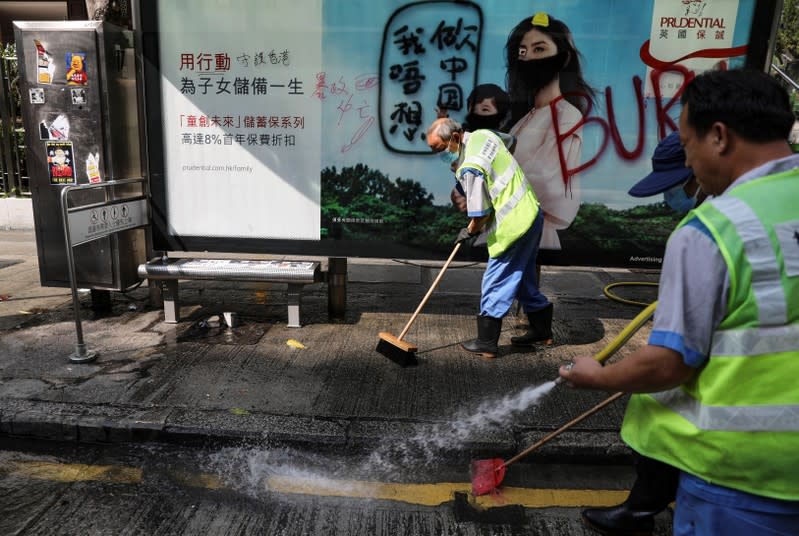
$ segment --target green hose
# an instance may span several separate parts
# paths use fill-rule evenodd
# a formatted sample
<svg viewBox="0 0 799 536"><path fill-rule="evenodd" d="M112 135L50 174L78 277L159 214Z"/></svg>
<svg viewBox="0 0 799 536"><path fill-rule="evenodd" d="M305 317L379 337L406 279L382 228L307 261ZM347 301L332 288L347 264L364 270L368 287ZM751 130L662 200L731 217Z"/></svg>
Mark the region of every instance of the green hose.
<svg viewBox="0 0 799 536"><path fill-rule="evenodd" d="M603 290L604 294L611 300L627 304L641 306L645 309L639 313L604 349L593 357L601 363L616 353L653 315L657 305L657 300L649 303L622 298L611 292L611 289L621 286L652 286L657 287L659 283L649 282L617 282L605 286Z"/></svg>
<svg viewBox="0 0 799 536"><path fill-rule="evenodd" d="M610 299L617 302L645 307L649 305L649 302L642 302L623 298L611 292L610 289L620 286L652 286L657 287L659 283L649 282L618 282L607 285L603 290L604 294Z"/></svg>
<svg viewBox="0 0 799 536"><path fill-rule="evenodd" d="M648 305L602 350L594 356L594 359L602 363L613 355L652 317L657 305L657 300Z"/></svg>

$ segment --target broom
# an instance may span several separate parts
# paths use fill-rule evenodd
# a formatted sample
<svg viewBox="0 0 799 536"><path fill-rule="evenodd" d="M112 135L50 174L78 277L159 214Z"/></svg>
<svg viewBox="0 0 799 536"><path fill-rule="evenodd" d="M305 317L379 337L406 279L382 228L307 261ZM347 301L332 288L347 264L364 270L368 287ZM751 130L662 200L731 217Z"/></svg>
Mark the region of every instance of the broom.
<svg viewBox="0 0 799 536"><path fill-rule="evenodd" d="M472 491L475 496L483 495L492 492L500 485L504 477L508 466L526 456L573 426L602 409L625 394L624 392L618 392L608 398L543 438L507 461L498 458L483 460L475 460L471 463ZM657 302L655 301L648 306L632 320L616 338L593 358L602 363L618 351L653 315L656 308ZM554 383L558 384L563 382L560 376Z"/></svg>
<svg viewBox="0 0 799 536"><path fill-rule="evenodd" d="M416 364L416 352L418 348L415 344L404 341L403 338L435 289L439 283L449 265L457 253L462 243L460 241L455 244L452 252L424 297L398 337L396 337L388 332L380 332L376 351L386 357L403 367L414 364Z"/></svg>

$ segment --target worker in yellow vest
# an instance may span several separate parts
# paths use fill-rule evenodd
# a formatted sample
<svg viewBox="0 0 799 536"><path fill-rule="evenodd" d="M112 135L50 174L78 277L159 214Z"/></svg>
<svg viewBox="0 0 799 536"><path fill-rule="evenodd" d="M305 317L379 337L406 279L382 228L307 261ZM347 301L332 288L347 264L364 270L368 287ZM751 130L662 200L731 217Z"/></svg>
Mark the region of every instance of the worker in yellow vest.
<svg viewBox="0 0 799 536"><path fill-rule="evenodd" d="M712 197L688 214L669 239L665 253L654 325L647 345L628 356L605 366L586 356L559 370L561 377L574 387L633 392L622 426L622 438L634 451L680 469L674 521L674 535L799 534L799 323L799 155L794 155L787 141L793 122L788 96L775 80L760 71L705 71L688 84L681 97L680 138L686 153L686 166L691 167L703 191Z"/></svg>
<svg viewBox="0 0 799 536"><path fill-rule="evenodd" d="M449 118L439 118L432 123L426 134L428 146L449 165L455 167L456 179L466 198L468 226L461 231L456 241L465 240L482 232L486 235L489 257L481 288L480 312L477 318L477 338L460 345L469 352L489 358L497 356L502 319L510 308L514 299L518 299L528 314L548 314L540 329L551 337L552 303L539 291L536 275L536 260L543 228L543 216L534 193L526 179L523 171L497 133L485 128L466 133L459 123Z"/></svg>

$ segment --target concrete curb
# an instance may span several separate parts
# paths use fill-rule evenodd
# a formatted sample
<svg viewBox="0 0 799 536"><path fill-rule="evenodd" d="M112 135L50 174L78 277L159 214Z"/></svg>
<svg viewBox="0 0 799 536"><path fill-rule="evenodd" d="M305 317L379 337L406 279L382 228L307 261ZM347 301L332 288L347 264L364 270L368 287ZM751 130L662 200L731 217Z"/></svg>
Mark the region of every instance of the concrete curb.
<svg viewBox="0 0 799 536"><path fill-rule="evenodd" d="M225 411L184 408L143 408L109 405L95 406L7 399L0 409L0 433L5 436L80 443L116 443L158 441L186 445L231 444L265 444L271 447L308 448L337 453L368 453L392 441L401 442L410 437L422 426L436 423L356 419L318 418L273 415L257 412L241 415L238 426L230 427L231 414ZM631 451L621 440L617 431L593 431L577 430L564 433L525 458L525 462L599 464L628 464L631 459ZM441 452L440 458L453 463L487 456L511 457L553 430L541 429L499 433L475 437L463 442L460 447Z"/></svg>

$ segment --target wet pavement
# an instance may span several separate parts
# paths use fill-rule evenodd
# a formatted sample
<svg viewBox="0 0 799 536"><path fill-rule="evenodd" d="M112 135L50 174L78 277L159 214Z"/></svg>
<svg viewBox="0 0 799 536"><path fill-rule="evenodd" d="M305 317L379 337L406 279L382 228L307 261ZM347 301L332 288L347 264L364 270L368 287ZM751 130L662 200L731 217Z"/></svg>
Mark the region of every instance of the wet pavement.
<svg viewBox="0 0 799 536"><path fill-rule="evenodd" d="M504 321L498 359L488 360L466 354L457 344L474 337L481 266L462 262L450 269L407 335L419 348L417 366L402 368L375 352L379 331L400 332L438 272L439 263L349 259L346 319L332 323L328 318L326 284L307 285L302 293L302 328L287 328L285 285L199 281L181 283L181 323L165 324L162 309L150 306L147 287L112 295L112 311L103 314L92 311L89 292L80 293L85 343L100 356L88 365L69 362L76 339L68 289L40 288L33 232L0 230L0 435L94 442L166 440L193 443L259 441L271 444L333 452L372 452L378 445L403 444L416 437L415 448L428 441L436 456L456 461L483 455L511 455L607 397L609 393L579 392L558 385L532 403L523 393L554 379L559 365L578 355L590 355L605 347L641 309L612 301L603 295L604 286L618 281L657 281L657 273L610 269L543 267L542 289L554 303L555 346L528 351L510 346L510 337L523 332L513 311ZM623 398L530 456L529 460L589 463L625 463L629 453L617 435L625 404ZM227 311L237 312L241 323L237 328L209 327L203 321ZM655 298L653 289L637 288L617 292L646 302ZM620 355L646 343L648 325L629 342Z"/></svg>
<svg viewBox="0 0 799 536"><path fill-rule="evenodd" d="M153 443L96 445L0 439L0 534L163 535L227 534L248 535L321 535L372 536L485 535L588 536L594 533L580 522L582 507L615 504L624 497L633 473L630 467L574 465L526 464L509 472L500 493L473 498L468 492L470 479L462 466L435 465L406 467L404 478L396 473L389 475L358 457L339 458L291 449L246 445L236 447L194 448ZM654 536L663 536L671 533L671 511L656 516Z"/></svg>

